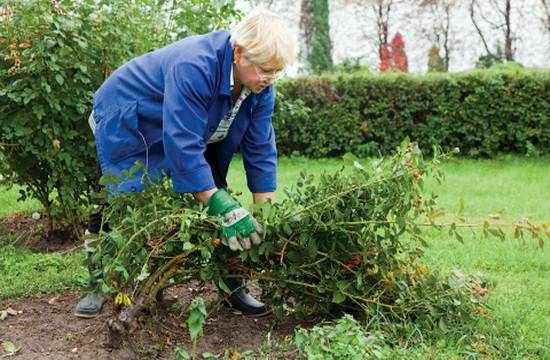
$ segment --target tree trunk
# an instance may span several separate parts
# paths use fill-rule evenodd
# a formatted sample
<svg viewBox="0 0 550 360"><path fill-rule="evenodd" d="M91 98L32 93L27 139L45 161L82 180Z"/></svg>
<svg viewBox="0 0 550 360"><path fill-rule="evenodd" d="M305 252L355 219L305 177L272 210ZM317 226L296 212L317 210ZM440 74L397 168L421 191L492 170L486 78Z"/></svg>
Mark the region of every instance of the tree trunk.
<svg viewBox="0 0 550 360"><path fill-rule="evenodd" d="M513 50L513 41L511 31L511 22L510 18L511 14L511 0L506 0L506 6L504 14L505 20L505 45L504 52L506 61L514 61Z"/></svg>

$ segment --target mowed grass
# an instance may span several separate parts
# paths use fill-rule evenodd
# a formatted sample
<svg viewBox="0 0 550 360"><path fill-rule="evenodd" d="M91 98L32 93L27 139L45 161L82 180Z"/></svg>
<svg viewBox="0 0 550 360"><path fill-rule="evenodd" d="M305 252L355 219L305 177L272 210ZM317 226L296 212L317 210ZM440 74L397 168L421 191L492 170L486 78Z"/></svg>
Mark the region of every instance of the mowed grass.
<svg viewBox="0 0 550 360"><path fill-rule="evenodd" d="M9 215L19 212L27 212L41 208L40 204L37 200L31 199L24 201L17 201L20 196L19 187L8 188L4 186L0 186L0 218L3 218Z"/></svg>
<svg viewBox="0 0 550 360"><path fill-rule="evenodd" d="M451 212L457 211L460 197L465 201L464 215L468 217L479 218L489 215L499 215L504 219L516 219L524 217L534 220L550 220L550 157L532 158L508 156L493 160L452 159L440 165L445 178L440 185L432 178L426 179L425 189L427 193L433 192L439 196L438 202L440 206ZM278 187L276 195L279 200L284 197L284 187L293 185L298 179L300 172L304 170L311 174L318 174L324 171L331 173L341 170L344 163L341 159L318 159L314 160L299 157L280 159L278 169ZM232 162L228 178L229 187L243 194L240 198L243 203L251 204L251 198L247 190L246 179L241 160Z"/></svg>
<svg viewBox="0 0 550 360"><path fill-rule="evenodd" d="M81 252L64 255L55 254L33 253L26 249L11 245L3 244L0 249L0 300L20 297L40 293L50 293L62 290L67 290L79 288L87 283L87 272L84 266L84 256Z"/></svg>
<svg viewBox="0 0 550 360"><path fill-rule="evenodd" d="M431 268L447 273L453 269L459 269L466 274L482 272L496 284L490 291L491 317L478 324L477 332L484 335L475 346L456 342L460 334L432 341L421 342L412 348L396 349L395 358L441 359L469 357L479 358L550 359L550 248L540 249L536 241L526 237L525 243L514 239L509 231L507 241L481 237L478 233L465 232L463 244L443 233L431 232L429 236L429 245L422 261ZM512 223L520 218L527 218L538 223L550 221L550 157L534 158L506 156L493 160L456 159L441 165L445 178L441 185L432 179L426 181L426 192L437 193L439 204L450 212L457 211L460 197L465 201L464 216L473 221L479 221L490 215L498 215L503 222ZM16 247L3 246L0 251L0 287L0 299L17 297L37 292L49 292L81 285L85 282L84 258L80 253L63 256L34 254ZM343 165L341 159L326 159L312 160L298 157L279 159L277 199L284 198L284 187L294 185L302 169L313 174L340 171ZM247 207L251 202L241 159L236 159L231 166L228 180L230 187L241 194L238 199ZM40 208L37 202L16 203L17 190L6 191L0 187L1 217L20 211L28 212ZM0 244L10 239L0 237ZM546 238L547 247L550 247L550 238Z"/></svg>
<svg viewBox="0 0 550 360"><path fill-rule="evenodd" d="M466 230L463 244L443 233L432 232L429 237L429 246L426 250L423 260L429 267L447 273L454 269L459 269L466 274L483 273L496 284L491 290L489 303L493 309L491 318L480 323L478 331L487 337L476 345L477 351L486 350L485 356L492 358L517 358L550 359L550 238L546 238L547 248L543 250L538 247L538 242L528 237L523 241L514 240L512 232L507 229L507 240L503 242L494 238L483 238L478 234ZM438 194L438 203L450 213L457 212L461 198L464 202L464 216L472 222L478 222L496 214L502 222L512 224L522 217L539 223L550 221L550 157L533 158L506 156L491 160L454 159L440 165L445 178L440 184L432 178L426 179L425 192ZM283 186L292 186L303 169L309 173L334 172L342 168L343 162L338 159L322 159L313 161L301 158L287 159L279 161L279 181L278 198L284 197ZM458 345L451 340L440 339L437 343L410 352L402 358L451 358L455 356L466 356L472 348ZM244 194L243 202L250 201L240 163L234 163L229 180L230 186Z"/></svg>

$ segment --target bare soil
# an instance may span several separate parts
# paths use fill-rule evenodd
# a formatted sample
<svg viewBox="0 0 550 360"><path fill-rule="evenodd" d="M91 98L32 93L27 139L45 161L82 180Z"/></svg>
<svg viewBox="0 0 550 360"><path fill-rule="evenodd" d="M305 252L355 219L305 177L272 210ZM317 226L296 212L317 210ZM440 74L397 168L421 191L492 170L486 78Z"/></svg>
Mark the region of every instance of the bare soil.
<svg viewBox="0 0 550 360"><path fill-rule="evenodd" d="M190 353L192 345L186 325L186 308L197 294L203 297L207 303L214 304L219 303L217 291L213 286L198 287L198 283L191 283L168 290L167 298L172 298L173 305L158 309L140 318L140 322L123 346L119 349L109 349L108 344L108 331L106 323L112 312L111 303L106 304L101 315L93 319L81 319L73 315L74 308L78 301L80 294L76 292L68 292L45 295L38 295L20 299L0 302L0 310L10 307L22 313L0 321L0 342L7 341L21 344L21 349L15 358L20 359L91 359L95 360L114 359L120 360L131 359L174 359L174 350L176 346L182 347ZM282 340L286 335L293 335L296 325L308 326L289 317L276 322L274 314L257 318L243 316L223 306L213 308L204 328L204 335L198 340L197 354L207 351L216 354L222 353L227 349L241 352L247 350L257 350L270 331L272 340ZM278 354L279 358L290 359L295 357L295 353ZM253 294L259 290L252 287Z"/></svg>

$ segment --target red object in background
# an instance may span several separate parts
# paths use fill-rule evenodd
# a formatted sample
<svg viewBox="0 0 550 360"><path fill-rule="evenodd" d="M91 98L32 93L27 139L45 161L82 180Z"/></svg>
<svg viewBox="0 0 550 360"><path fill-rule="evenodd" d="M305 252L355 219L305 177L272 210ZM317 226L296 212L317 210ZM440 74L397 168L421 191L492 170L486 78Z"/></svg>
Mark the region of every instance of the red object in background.
<svg viewBox="0 0 550 360"><path fill-rule="evenodd" d="M380 51L380 71L385 72L389 70L394 71L408 72L408 59L405 50L405 44L402 36L398 31L394 36L390 43L383 46Z"/></svg>

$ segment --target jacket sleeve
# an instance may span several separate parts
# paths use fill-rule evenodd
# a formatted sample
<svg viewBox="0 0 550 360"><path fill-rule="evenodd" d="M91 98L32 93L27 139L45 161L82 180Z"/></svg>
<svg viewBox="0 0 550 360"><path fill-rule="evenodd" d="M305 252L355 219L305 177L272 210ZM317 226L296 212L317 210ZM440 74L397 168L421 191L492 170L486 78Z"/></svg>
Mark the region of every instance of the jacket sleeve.
<svg viewBox="0 0 550 360"><path fill-rule="evenodd" d="M208 119L208 104L212 95L212 85L208 77L208 71L196 64L186 63L177 63L170 68L165 75L165 88L163 108L163 138L165 155L168 161L174 190L181 193L206 191L215 187L211 169L204 156L206 145L204 138Z"/></svg>
<svg viewBox="0 0 550 360"><path fill-rule="evenodd" d="M276 179L277 153L275 140L275 136L271 121L274 108L275 92L272 87L271 91L263 95L256 105L253 111L251 120L241 143L241 150L246 173L248 186L251 192L255 193L266 192L272 192L276 190Z"/></svg>

